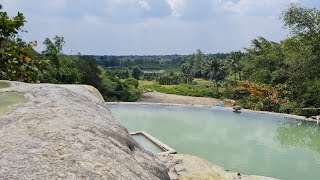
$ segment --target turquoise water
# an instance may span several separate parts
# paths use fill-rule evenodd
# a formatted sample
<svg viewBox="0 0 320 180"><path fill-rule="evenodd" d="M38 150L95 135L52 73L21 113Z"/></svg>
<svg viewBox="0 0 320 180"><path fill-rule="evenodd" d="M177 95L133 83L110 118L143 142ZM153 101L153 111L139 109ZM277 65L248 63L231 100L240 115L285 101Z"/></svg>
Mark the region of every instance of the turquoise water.
<svg viewBox="0 0 320 180"><path fill-rule="evenodd" d="M153 142L148 138L142 134L134 134L136 135L132 135L133 139L141 145L144 149L148 151L157 154L155 153L160 153L165 151L158 146L158 145Z"/></svg>
<svg viewBox="0 0 320 180"><path fill-rule="evenodd" d="M28 100L24 93L12 92L0 92L0 116L4 115L5 114L14 108L16 105L26 103Z"/></svg>
<svg viewBox="0 0 320 180"><path fill-rule="evenodd" d="M320 179L320 131L318 127L315 123L303 122L288 119L278 116L261 114L250 112L236 114L231 111L203 108L151 105L108 105L108 107L114 115L130 132L137 131L145 131L169 146L175 149L181 154L190 154L201 157L228 170L250 174L273 177L275 178L299 180L302 179Z"/></svg>

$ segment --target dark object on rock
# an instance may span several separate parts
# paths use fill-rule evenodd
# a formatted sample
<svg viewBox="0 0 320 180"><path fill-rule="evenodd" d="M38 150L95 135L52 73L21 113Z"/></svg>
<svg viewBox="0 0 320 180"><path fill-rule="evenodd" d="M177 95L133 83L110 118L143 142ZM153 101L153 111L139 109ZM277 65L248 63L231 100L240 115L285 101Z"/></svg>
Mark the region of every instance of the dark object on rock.
<svg viewBox="0 0 320 180"><path fill-rule="evenodd" d="M243 108L240 106L234 106L233 108L234 112L239 113L241 112L239 111Z"/></svg>

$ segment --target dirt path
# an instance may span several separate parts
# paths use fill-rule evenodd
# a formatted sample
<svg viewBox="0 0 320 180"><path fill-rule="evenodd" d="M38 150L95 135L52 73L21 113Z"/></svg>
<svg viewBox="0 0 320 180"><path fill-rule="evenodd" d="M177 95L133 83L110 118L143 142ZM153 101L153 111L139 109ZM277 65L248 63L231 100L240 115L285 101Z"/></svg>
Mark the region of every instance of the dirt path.
<svg viewBox="0 0 320 180"><path fill-rule="evenodd" d="M213 106L220 103L222 103L224 102L218 99L210 98L199 97L183 96L179 95L167 94L156 92L147 92L142 95L138 101L139 102L158 103L166 103L181 104L185 104L204 105L208 105Z"/></svg>

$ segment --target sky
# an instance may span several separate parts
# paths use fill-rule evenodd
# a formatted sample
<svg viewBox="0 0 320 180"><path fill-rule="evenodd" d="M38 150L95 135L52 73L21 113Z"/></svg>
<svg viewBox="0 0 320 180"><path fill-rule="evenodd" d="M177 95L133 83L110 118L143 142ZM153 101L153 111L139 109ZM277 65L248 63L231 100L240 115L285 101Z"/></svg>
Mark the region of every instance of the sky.
<svg viewBox="0 0 320 180"><path fill-rule="evenodd" d="M64 54L77 54L112 55L153 55L176 54L190 54L199 49L206 53L230 52L236 50L242 50L250 45L251 40L259 36L278 42L289 35L288 30L284 29L280 17L282 11L286 10L291 3L298 3L307 7L320 7L320 0L0 0L5 10L12 17L19 11L25 15L27 22L23 30L29 31L20 35L27 41L38 41L36 50L41 52L44 48L42 43L46 37L52 38L56 35L64 37L66 42L64 49Z"/></svg>

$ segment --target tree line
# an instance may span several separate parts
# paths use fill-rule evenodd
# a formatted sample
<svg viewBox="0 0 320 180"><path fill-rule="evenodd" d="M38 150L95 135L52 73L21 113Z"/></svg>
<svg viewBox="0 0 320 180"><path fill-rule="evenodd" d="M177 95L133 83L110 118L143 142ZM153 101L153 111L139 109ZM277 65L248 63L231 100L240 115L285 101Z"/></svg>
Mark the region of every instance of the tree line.
<svg viewBox="0 0 320 180"><path fill-rule="evenodd" d="M98 64L104 67L109 68L134 68L132 67L137 66L141 69L157 70L166 69L175 69L180 67L186 60L189 56L190 55L164 55L142 56L135 55L123 56L111 56L106 55L102 56L91 56L97 60ZM218 54L210 54L211 57L214 57L222 59L226 58L228 54L220 53L216 53Z"/></svg>

